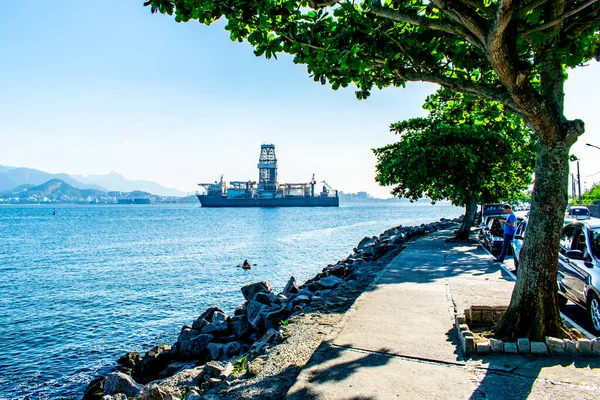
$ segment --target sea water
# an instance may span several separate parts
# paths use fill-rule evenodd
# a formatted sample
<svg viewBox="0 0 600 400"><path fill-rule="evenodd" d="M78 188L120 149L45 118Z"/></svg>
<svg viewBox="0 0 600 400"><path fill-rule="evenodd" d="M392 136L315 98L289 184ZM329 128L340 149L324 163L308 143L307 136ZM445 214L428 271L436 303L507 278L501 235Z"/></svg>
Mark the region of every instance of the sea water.
<svg viewBox="0 0 600 400"><path fill-rule="evenodd" d="M207 307L217 305L229 313L244 301L239 287L260 280L269 281L274 291L281 291L291 275L300 283L313 276L326 266L346 257L363 237L377 235L388 228L399 225L410 226L459 216L463 211L448 204L396 203L350 204L335 208L202 208L197 204L173 205L77 205L49 206L0 206L0 399L13 398L80 398L88 382L95 376L109 373L116 365L115 360L128 351L144 351L155 345L174 343L182 325L189 324ZM238 267L245 259L256 265L249 271Z"/></svg>

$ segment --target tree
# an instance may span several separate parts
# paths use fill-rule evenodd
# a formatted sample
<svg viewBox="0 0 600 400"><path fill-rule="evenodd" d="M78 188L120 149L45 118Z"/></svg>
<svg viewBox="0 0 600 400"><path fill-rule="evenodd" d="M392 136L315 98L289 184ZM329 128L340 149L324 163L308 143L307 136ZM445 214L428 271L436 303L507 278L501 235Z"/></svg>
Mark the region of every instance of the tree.
<svg viewBox="0 0 600 400"><path fill-rule="evenodd" d="M460 240L468 238L477 209L477 205L515 197L531 183L535 159L535 152L533 135L520 118L507 111L501 103L477 99L471 96L455 94L446 90L441 90L427 98L424 108L429 110L428 118L416 118L393 124L390 129L401 136L399 142L373 150L378 160L376 181L383 185L396 185L391 192L395 195L415 200L427 197L433 201L448 199L455 205L465 207L465 217L457 235Z"/></svg>
<svg viewBox="0 0 600 400"><path fill-rule="evenodd" d="M568 120L564 114L564 84L568 69L600 56L600 0L368 0L358 1L336 0L149 0L144 3L154 11L173 15L178 23L194 19L207 25L224 16L232 40L247 41L255 48L255 54L269 58L282 51L294 55L294 63L304 63L315 81L330 85L335 89L353 84L358 88L357 98L365 99L373 87L404 86L407 81L429 81L450 90L500 102L524 120L537 136L535 179L527 238L520 256L522 260L509 308L497 326L497 335L542 340L546 336L569 337L560 318L557 297L558 243L567 201L568 155L571 146L584 131L582 120Z"/></svg>

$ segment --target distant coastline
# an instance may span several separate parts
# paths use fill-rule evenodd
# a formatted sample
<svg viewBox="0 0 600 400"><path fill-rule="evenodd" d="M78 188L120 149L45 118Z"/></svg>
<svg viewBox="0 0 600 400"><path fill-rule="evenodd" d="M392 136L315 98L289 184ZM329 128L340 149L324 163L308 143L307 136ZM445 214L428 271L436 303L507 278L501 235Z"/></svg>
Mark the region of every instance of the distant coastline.
<svg viewBox="0 0 600 400"><path fill-rule="evenodd" d="M60 204L150 204L183 203L197 202L196 196L192 195L184 197L168 196L161 196L146 192L140 191L122 192L124 191L105 191L94 189L80 189L73 186L60 179L52 179L38 186L28 185L22 185L12 190L0 194L0 204L45 204L49 205Z"/></svg>

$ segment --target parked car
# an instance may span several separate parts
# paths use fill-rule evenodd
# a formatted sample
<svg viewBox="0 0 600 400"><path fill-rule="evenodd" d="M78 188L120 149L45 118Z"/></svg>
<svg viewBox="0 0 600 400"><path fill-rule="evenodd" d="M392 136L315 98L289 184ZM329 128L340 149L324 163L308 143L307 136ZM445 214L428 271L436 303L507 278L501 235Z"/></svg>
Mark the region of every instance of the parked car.
<svg viewBox="0 0 600 400"><path fill-rule="evenodd" d="M527 219L523 219L518 226L513 239L511 245L513 251L514 259L514 265L515 269L518 269L520 261L519 258L521 249L523 245L525 233L527 225Z"/></svg>
<svg viewBox="0 0 600 400"><path fill-rule="evenodd" d="M484 247L488 248L493 255L499 254L502 248L504 227L503 229L503 225L498 221L507 217L501 216L493 216L488 219L486 224L482 230L482 243Z"/></svg>
<svg viewBox="0 0 600 400"><path fill-rule="evenodd" d="M563 305L569 300L587 310L592 324L597 334L600 334L600 220L596 219L572 222L563 228L560 239L559 256L558 286L559 296Z"/></svg>
<svg viewBox="0 0 600 400"><path fill-rule="evenodd" d="M588 208L584 206L571 206L567 211L567 218L571 219L582 220L591 218L591 214Z"/></svg>
<svg viewBox="0 0 600 400"><path fill-rule="evenodd" d="M499 215L495 215L487 216L482 222L480 230L478 234L478 238L482 243L483 241L484 233L485 229L493 218L497 218L506 219L508 216L508 214L503 214Z"/></svg>

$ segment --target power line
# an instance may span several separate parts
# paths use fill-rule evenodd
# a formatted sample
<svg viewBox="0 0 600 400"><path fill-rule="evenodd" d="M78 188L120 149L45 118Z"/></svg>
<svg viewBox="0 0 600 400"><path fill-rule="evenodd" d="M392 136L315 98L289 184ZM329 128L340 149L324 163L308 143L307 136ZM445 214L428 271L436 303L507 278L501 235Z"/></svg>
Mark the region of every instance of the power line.
<svg viewBox="0 0 600 400"><path fill-rule="evenodd" d="M590 177L600 174L600 171L599 171L595 173L594 174L582 176L584 178Z"/></svg>

